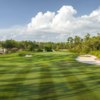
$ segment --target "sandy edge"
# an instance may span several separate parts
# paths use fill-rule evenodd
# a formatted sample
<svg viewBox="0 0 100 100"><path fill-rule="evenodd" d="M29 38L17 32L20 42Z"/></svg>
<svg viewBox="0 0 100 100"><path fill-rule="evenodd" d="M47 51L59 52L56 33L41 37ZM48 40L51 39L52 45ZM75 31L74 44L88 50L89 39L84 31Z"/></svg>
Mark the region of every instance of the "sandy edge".
<svg viewBox="0 0 100 100"><path fill-rule="evenodd" d="M99 60L96 56L90 55L81 55L77 57L76 60L83 63L92 64L100 65L100 58Z"/></svg>

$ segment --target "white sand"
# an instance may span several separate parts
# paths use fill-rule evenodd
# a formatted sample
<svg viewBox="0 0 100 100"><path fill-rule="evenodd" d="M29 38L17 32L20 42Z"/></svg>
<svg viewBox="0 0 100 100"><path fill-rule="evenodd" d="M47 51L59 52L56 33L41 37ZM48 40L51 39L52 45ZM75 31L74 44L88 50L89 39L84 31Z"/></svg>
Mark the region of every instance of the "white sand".
<svg viewBox="0 0 100 100"><path fill-rule="evenodd" d="M32 55L25 55L25 57L32 57Z"/></svg>
<svg viewBox="0 0 100 100"><path fill-rule="evenodd" d="M76 60L83 63L92 64L100 65L100 60L96 58L98 57L91 55L82 55L78 57L77 56Z"/></svg>

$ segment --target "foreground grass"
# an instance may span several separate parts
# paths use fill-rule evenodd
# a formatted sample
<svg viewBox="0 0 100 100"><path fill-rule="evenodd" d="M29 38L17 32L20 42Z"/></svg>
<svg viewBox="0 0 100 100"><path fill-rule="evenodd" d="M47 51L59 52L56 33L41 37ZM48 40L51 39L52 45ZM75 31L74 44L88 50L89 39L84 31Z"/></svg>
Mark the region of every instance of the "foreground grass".
<svg viewBox="0 0 100 100"><path fill-rule="evenodd" d="M76 54L67 53L61 52L58 52L54 53L33 53L33 57L31 58L20 57L17 53L15 54L4 55L0 56L0 100L100 100L100 66L84 64L80 63L75 61Z"/></svg>

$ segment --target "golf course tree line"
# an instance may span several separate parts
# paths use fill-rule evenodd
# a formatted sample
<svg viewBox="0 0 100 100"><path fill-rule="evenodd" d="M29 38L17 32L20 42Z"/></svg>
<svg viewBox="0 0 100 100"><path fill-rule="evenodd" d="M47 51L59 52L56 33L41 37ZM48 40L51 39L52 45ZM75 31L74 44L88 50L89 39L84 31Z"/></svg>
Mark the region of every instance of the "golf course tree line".
<svg viewBox="0 0 100 100"><path fill-rule="evenodd" d="M0 46L1 48L5 48L8 49L6 50L10 52L25 51L29 51L38 52L42 52L46 51L47 52L58 51L63 49L67 49L67 47L68 47L66 43L62 42L61 43L47 42L42 42L28 41L18 41L14 40L10 39L12 40L0 41Z"/></svg>
<svg viewBox="0 0 100 100"><path fill-rule="evenodd" d="M87 53L95 55L99 57L100 57L100 36L99 32L96 36L92 36L89 34L88 34L83 38L81 38L78 36L73 37L75 38L69 37L67 42L68 48L70 51L80 53L81 53L85 54L83 53L87 54L85 53L89 54Z"/></svg>
<svg viewBox="0 0 100 100"><path fill-rule="evenodd" d="M41 52L46 52L44 51L48 52L57 51L66 50L70 50L71 52L84 53L92 53L98 56L100 56L100 35L99 32L96 36L92 36L89 34L86 35L86 36L82 38L78 36L72 37L68 37L67 41L65 42L53 43L55 42L44 42L28 41L20 41L12 40L0 41L0 47L2 48L6 48L8 52L26 51Z"/></svg>

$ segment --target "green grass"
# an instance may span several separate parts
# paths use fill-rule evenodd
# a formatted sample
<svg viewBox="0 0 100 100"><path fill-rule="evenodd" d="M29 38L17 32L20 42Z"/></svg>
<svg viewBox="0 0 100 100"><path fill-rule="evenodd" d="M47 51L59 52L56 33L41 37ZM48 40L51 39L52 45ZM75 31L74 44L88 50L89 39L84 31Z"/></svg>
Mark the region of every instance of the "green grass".
<svg viewBox="0 0 100 100"><path fill-rule="evenodd" d="M27 58L19 56L18 57L18 53L13 54L1 55L0 56L0 100L100 100L100 66L85 64L80 63L76 61L75 60L76 54L69 53L63 52L55 52L53 53L33 53L33 57L31 58Z"/></svg>

